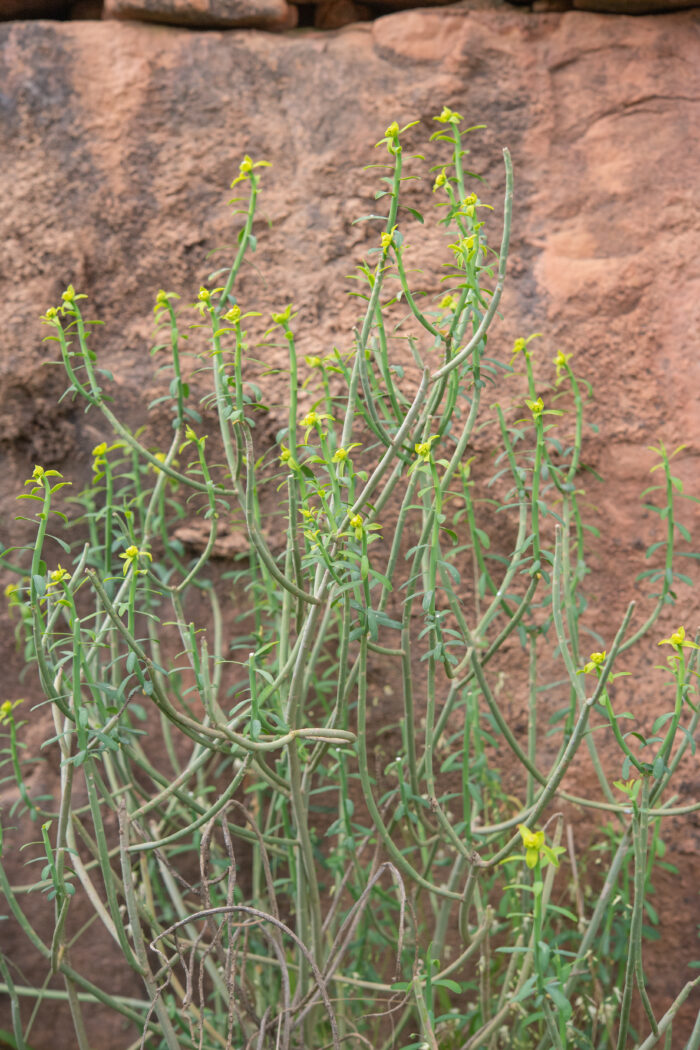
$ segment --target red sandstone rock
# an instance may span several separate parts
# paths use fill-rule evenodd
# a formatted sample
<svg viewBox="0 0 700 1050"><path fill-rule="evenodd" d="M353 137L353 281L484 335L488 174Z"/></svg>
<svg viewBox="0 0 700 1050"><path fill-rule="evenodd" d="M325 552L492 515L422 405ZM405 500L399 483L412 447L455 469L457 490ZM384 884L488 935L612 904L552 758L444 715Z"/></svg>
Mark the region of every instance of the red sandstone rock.
<svg viewBox="0 0 700 1050"><path fill-rule="evenodd" d="M363 4L367 4L373 6L379 6L383 8L405 9L419 7L442 6L457 3L463 3L465 0L363 0ZM310 4L316 6L330 7L336 5L342 8L345 4L346 0L289 0L298 6Z"/></svg>
<svg viewBox="0 0 700 1050"><path fill-rule="evenodd" d="M471 137L469 165L487 176L483 194L499 210L503 181L500 150L508 144L515 163L515 220L503 316L491 339L500 357L516 336L543 331L534 360L542 383L551 375L550 359L562 348L595 387L600 434L586 436L585 463L603 473L612 488L591 491L607 541L598 550L595 600L602 635L612 637L641 566L639 552L658 523L641 515L638 499L653 461L646 447L660 438L670 447L689 442L675 472L698 494L700 407L698 212L700 65L697 61L698 14L632 19L573 12L538 15L512 8L473 12L457 7L399 13L334 34L191 33L163 26L110 23L7 23L0 26L0 191L4 205L0 217L0 451L3 457L0 528L2 544L23 542L15 496L36 462L62 470L78 484L90 473L90 449L104 437L98 417L60 395L65 387L37 318L70 282L89 294L89 314L107 321L94 338L103 365L115 371L118 408L137 427L151 398L152 298L159 287L178 291L187 302L212 267L206 252L235 238L227 190L243 153L273 161L263 178L256 267L244 271L241 292L247 307L267 312L292 301L299 307L297 347L303 355L349 346L357 311L346 276L376 238L377 229L352 220L375 209L373 176L363 166L383 158L372 147L391 120L422 122L407 134L407 151L422 149L443 103L489 128ZM666 1004L696 952L681 910L664 914L655 969L655 1006ZM30 1043L39 1050L75 1050L72 1028L57 1004L40 1009ZM22 663L7 626L0 639L5 697L26 696L28 710L40 698L31 674L18 683ZM106 946L101 954L73 959L116 994L135 993ZM3 942L26 981L43 980L47 968L4 922ZM106 1024L103 1011L86 1010L91 1044L103 1050L122 1050L134 1037ZM438 289L438 237L425 243L425 287ZM5 855L18 881L28 881L14 832L6 829ZM56 785L56 757L50 752L30 787L49 791ZM412 204L431 209L430 184L408 183ZM656 684L641 681L635 703L639 711L652 710ZM697 853L682 859L694 894L700 875ZM688 624L698 623L699 598L683 591ZM36 740L47 710L32 712ZM0 1005L0 1029L10 1029L6 1003ZM697 798L697 783L688 778L686 802ZM273 437L255 433L260 454Z"/></svg>
<svg viewBox="0 0 700 1050"><path fill-rule="evenodd" d="M698 0L573 0L573 9L620 14L637 15L670 12L685 8L698 8Z"/></svg>
<svg viewBox="0 0 700 1050"><path fill-rule="evenodd" d="M327 30L336 29L352 23L369 20L372 16L370 8L365 4L359 4L351 0L321 0L315 5L314 22L316 28Z"/></svg>
<svg viewBox="0 0 700 1050"><path fill-rule="evenodd" d="M68 7L68 0L0 0L0 21L45 18L50 19L64 15Z"/></svg>
<svg viewBox="0 0 700 1050"><path fill-rule="evenodd" d="M296 23L296 10L284 0L105 0L104 13L105 17L157 22L173 25L183 25L194 28L213 27L238 28L247 27L279 29L293 28Z"/></svg>
<svg viewBox="0 0 700 1050"><path fill-rule="evenodd" d="M103 4L102 0L76 0L70 7L68 13L70 19L75 20L100 20L103 15Z"/></svg>
<svg viewBox="0 0 700 1050"><path fill-rule="evenodd" d="M454 0L365 0L371 6L379 6L385 9L390 8L397 10L411 9L420 7L424 8L436 6L446 6L454 2Z"/></svg>

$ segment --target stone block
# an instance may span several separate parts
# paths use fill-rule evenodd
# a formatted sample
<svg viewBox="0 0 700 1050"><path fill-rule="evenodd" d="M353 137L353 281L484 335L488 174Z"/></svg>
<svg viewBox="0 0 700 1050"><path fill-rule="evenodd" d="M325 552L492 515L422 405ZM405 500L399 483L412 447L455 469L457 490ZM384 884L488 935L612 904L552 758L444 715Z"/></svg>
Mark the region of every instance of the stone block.
<svg viewBox="0 0 700 1050"><path fill-rule="evenodd" d="M292 28L296 23L296 9L284 0L105 0L105 17L146 21L200 28L214 27L227 28L249 28L282 29Z"/></svg>

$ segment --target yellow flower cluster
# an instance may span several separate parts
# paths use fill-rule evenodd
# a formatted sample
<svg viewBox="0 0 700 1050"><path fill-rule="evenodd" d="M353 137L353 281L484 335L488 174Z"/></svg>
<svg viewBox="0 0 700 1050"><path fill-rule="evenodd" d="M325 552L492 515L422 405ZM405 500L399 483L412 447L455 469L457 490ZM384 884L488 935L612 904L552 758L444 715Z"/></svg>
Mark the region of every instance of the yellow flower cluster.
<svg viewBox="0 0 700 1050"><path fill-rule="evenodd" d="M535 867L539 859L541 851L545 841L545 834L543 830L533 831L523 824L519 824L518 827L525 849L525 859L527 866L531 869Z"/></svg>
<svg viewBox="0 0 700 1050"><path fill-rule="evenodd" d="M463 116L444 105L440 115L436 116L434 119L441 123L450 123L454 125L458 124L463 120Z"/></svg>
<svg viewBox="0 0 700 1050"><path fill-rule="evenodd" d="M266 161L253 161L249 155L245 155L239 166L239 174L231 183L231 189L240 182L254 177L254 169L262 167L271 167L270 163Z"/></svg>
<svg viewBox="0 0 700 1050"><path fill-rule="evenodd" d="M607 656L607 652L605 651L591 653L589 660L585 665L583 669L583 673L596 673L605 663Z"/></svg>
<svg viewBox="0 0 700 1050"><path fill-rule="evenodd" d="M147 550L140 550L136 545L132 545L127 548L125 553L119 555L120 558L124 560L123 572L125 576L130 568L134 568L136 572L146 570L138 570L137 567L139 558L145 557L152 561L152 556Z"/></svg>
<svg viewBox="0 0 700 1050"><path fill-rule="evenodd" d="M667 644L672 646L678 654L684 648L689 648L698 649L700 646L686 638L685 628L681 625L671 636L658 642L659 646Z"/></svg>

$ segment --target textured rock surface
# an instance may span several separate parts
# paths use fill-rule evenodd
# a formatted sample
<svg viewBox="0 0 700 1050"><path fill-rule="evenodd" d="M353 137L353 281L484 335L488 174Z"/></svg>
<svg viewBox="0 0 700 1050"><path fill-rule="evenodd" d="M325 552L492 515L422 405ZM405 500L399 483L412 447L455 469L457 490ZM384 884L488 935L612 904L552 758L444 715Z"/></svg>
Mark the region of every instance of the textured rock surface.
<svg viewBox="0 0 700 1050"><path fill-rule="evenodd" d="M105 0L104 13L105 17L141 20L193 27L253 28L292 29L296 22L296 9L282 0Z"/></svg>
<svg viewBox="0 0 700 1050"><path fill-rule="evenodd" d="M450 5L473 10L499 7L506 3L515 3L537 13L561 12L574 9L610 13L632 14L663 13L698 7L698 0L366 0L365 4L350 0L258 0L78 0L75 4L68 0L0 0L0 20L46 18L94 19L102 16L161 22L166 24L205 28L210 27L258 27L276 31L294 29L297 24L296 9L301 6L315 8L313 22L316 28L327 30L336 29L355 22L370 20L387 12ZM284 8L281 14L270 14L276 8Z"/></svg>
<svg viewBox="0 0 700 1050"><path fill-rule="evenodd" d="M421 149L444 102L489 129L473 138L470 164L487 176L485 195L498 207L502 188L501 147L510 146L517 172L514 240L504 317L493 339L506 348L516 336L539 330L543 375L556 349L572 354L597 391L599 434L586 440L586 462L604 474L611 488L593 492L606 538L598 559L600 632L612 636L657 523L642 514L638 499L653 461L646 447L660 437L670 446L689 444L676 469L696 494L700 447L700 392L697 174L700 163L700 17L692 12L645 20L578 13L533 15L513 8L473 12L458 6L400 13L334 33L189 32L169 27L114 23L21 23L0 25L0 188L4 204L0 218L0 372L1 540L21 537L14 497L37 461L78 478L89 471L90 449L102 438L96 418L59 396L63 387L37 319L70 282L89 294L92 313L107 322L97 341L103 363L115 371L119 404L135 425L150 398L152 302L158 287L177 290L186 300L211 268L206 252L233 239L227 187L243 153L272 160L262 194L257 270L246 271L241 290L251 309L271 310L291 301L299 308L299 347L306 355L348 344L357 312L345 279L377 232L352 220L373 209L374 176L362 169L380 157L371 149L389 121L421 120L409 143ZM666 914L650 992L660 1006L685 979L685 963L698 953L687 933L697 909L698 833L691 821L665 858L682 866L685 881L674 883L674 910ZM31 1043L39 1050L73 1050L74 1039L54 1009L40 1012ZM1 656L8 695L39 699L29 677L19 684L20 660L6 629ZM120 1050L134 1039L92 1012L87 1017L93 1043L102 1050ZM129 980L111 972L108 954L84 965L114 990L129 995ZM28 979L45 974L18 938L14 957ZM55 782L55 754L49 754L31 788L48 791ZM430 208L430 187L408 184L415 203ZM697 797L697 780L689 779L687 802ZM439 274L427 275L426 290L437 290ZM654 698L641 686L640 706ZM40 739L41 710L31 731ZM656 904L669 887L658 883Z"/></svg>
<svg viewBox="0 0 700 1050"><path fill-rule="evenodd" d="M698 0L573 0L574 9L602 12L634 15L652 13L663 13L688 8L698 8Z"/></svg>
<svg viewBox="0 0 700 1050"><path fill-rule="evenodd" d="M452 3L454 0L365 0L371 6L380 7L384 9L391 9L398 10L418 8L427 8L437 6L446 6Z"/></svg>
<svg viewBox="0 0 700 1050"><path fill-rule="evenodd" d="M68 10L68 17L72 20L100 20L103 15L103 7L102 0L76 0L76 2L71 4Z"/></svg>
<svg viewBox="0 0 700 1050"><path fill-rule="evenodd" d="M314 16L314 27L325 30L337 29L352 23L369 20L371 16L371 10L367 5L355 3L355 0L323 0L315 5Z"/></svg>
<svg viewBox="0 0 700 1050"><path fill-rule="evenodd" d="M372 7L379 7L384 10L411 9L418 7L444 6L458 2L461 0L363 0L363 5L366 4ZM345 5L346 0L290 0L290 2L300 5L330 6L334 3L338 3L341 7Z"/></svg>
<svg viewBox="0 0 700 1050"><path fill-rule="evenodd" d="M612 14L626 14L630 15L653 14L660 14L698 7L698 0L532 0L531 9L536 13L559 11L575 9ZM519 3L521 0L510 0L510 2ZM531 0L524 0L527 4Z"/></svg>
<svg viewBox="0 0 700 1050"><path fill-rule="evenodd" d="M0 20L7 20L37 18L53 18L64 15L68 7L68 0L0 0Z"/></svg>

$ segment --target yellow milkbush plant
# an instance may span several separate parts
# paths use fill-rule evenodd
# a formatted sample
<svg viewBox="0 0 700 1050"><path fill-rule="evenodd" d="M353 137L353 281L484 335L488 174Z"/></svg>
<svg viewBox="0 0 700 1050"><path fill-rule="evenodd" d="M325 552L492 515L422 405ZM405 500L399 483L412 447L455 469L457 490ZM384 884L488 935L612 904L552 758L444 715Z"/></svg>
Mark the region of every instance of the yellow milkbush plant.
<svg viewBox="0 0 700 1050"><path fill-rule="evenodd" d="M25 753L14 700L0 705L3 759L17 785L17 803L3 816L0 882L6 909L42 960L52 993L71 1010L78 1050L88 1050L84 1003L115 1012L131 1027L130 1045L165 1050L366 1046L374 1050L647 1049L662 1041L677 1046L677 1013L699 981L691 978L662 1015L645 988L643 924L664 818L695 810L669 793L697 732L697 644L681 627L658 643L673 648L652 729L615 710L609 686L631 646L649 655L662 613L677 597L679 548L690 539L677 514L683 490L665 446L656 447L661 483L650 491L664 532L638 582L655 588L642 616L631 602L614 637L602 638L588 602L582 455L590 390L569 353L536 356L532 334L505 346L494 325L505 285L514 181L508 151L501 249L487 241L485 190L465 169L467 131L461 114L445 105L432 138L437 164L403 153L415 125L388 124L372 246L357 271L362 309L348 347L307 356L308 375L299 374L295 306L239 301L239 276L256 246L253 225L267 162L244 157L234 180L238 247L231 262L187 294L157 291L153 313L168 392L154 403L173 413L170 446L155 449L123 423L108 397L82 295L71 285L42 318L75 397L103 428L88 488L66 500L60 473L36 465L24 494L33 543L3 556L18 578L7 593L27 655L53 717L62 770L58 798L33 798L25 771L40 757ZM255 428L267 406L242 325L272 315L266 338L282 338L288 357L288 406L271 450ZM446 265L416 272L405 234L419 238L424 216L402 202L407 164L431 186ZM142 985L142 995L123 998L74 965L74 945L99 929ZM589 896L580 881L593 862L564 844L563 802L611 820L597 831L606 876ZM48 998L48 980L29 990L0 949L0 986L11 1005L12 1047L30 1046L33 1005ZM42 827L26 855L43 863L19 886L7 875L17 821L24 812ZM248 537L224 572L211 561L225 526ZM178 531L186 511L206 522L203 549L192 553ZM499 694L504 682L525 704L526 732L514 727ZM593 773L590 795L576 794L571 762L585 753ZM49 940L40 934L32 902L45 894L56 921ZM210 388L201 402L187 376L187 353ZM76 902L94 912L95 923L74 924ZM494 457L476 456L484 434ZM163 754L152 760L156 726ZM585 657L584 631L598 650ZM63 539L66 508L73 528Z"/></svg>

